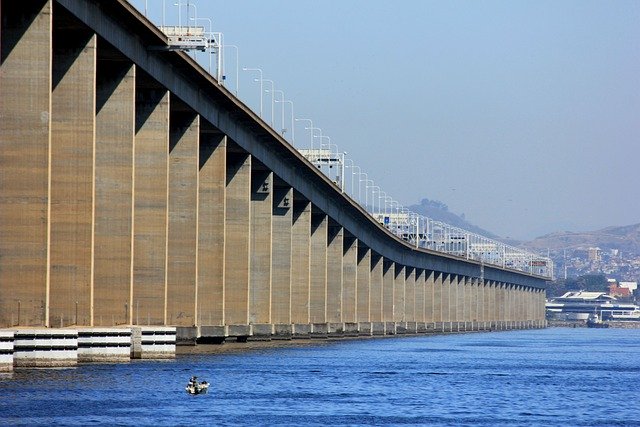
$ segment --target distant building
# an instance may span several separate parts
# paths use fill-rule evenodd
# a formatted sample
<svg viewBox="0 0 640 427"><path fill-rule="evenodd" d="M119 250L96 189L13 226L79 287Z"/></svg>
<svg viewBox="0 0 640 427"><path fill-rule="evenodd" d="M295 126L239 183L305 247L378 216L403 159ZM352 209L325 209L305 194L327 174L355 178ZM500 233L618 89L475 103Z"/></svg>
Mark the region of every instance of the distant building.
<svg viewBox="0 0 640 427"><path fill-rule="evenodd" d="M630 293L633 294L634 294L638 287L638 283L636 282L619 282L619 287L621 288L625 288L629 289Z"/></svg>
<svg viewBox="0 0 640 427"><path fill-rule="evenodd" d="M554 299L546 303L547 317L551 319L570 320L586 320L590 315L595 313L605 320L640 320L640 309L637 305L618 302L615 297L602 292L593 292L579 291L577 292L567 292L562 296Z"/></svg>
<svg viewBox="0 0 640 427"><path fill-rule="evenodd" d="M632 293L629 288L619 286L618 283L609 283L609 294L616 297L629 297Z"/></svg>
<svg viewBox="0 0 640 427"><path fill-rule="evenodd" d="M598 247L592 247L588 249L588 260L591 262L600 262L602 259L602 252L600 248Z"/></svg>

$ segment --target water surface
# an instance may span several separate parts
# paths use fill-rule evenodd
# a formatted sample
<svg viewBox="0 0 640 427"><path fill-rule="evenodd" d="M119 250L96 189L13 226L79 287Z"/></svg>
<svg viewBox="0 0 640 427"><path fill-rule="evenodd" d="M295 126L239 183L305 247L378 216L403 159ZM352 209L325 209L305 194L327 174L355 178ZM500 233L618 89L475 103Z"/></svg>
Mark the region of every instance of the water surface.
<svg viewBox="0 0 640 427"><path fill-rule="evenodd" d="M309 347L269 349L233 354L179 356L175 361L135 361L125 364L84 365L67 369L22 369L0 377L0 425L175 425L179 424L226 425L488 425L640 426L640 411L635 403L640 372L640 330L551 328L542 330L390 338L323 342ZM193 374L212 383L209 395L188 396L183 389L188 379Z"/></svg>

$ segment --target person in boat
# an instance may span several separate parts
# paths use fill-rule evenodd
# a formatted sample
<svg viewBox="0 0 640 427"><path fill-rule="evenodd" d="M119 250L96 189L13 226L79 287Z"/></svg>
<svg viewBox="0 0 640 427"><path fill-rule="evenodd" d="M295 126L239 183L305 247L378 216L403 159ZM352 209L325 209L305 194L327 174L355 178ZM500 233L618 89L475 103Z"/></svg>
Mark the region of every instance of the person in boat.
<svg viewBox="0 0 640 427"><path fill-rule="evenodd" d="M192 376L189 382L189 385L195 388L197 388L198 382L197 383L197 378L196 376Z"/></svg>

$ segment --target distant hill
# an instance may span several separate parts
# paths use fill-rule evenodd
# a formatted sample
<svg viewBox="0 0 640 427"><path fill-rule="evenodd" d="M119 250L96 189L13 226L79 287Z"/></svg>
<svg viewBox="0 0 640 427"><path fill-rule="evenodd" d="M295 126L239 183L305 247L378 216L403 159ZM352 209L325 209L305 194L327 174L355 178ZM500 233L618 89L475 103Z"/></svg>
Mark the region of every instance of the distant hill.
<svg viewBox="0 0 640 427"><path fill-rule="evenodd" d="M624 226L614 226L591 232L556 232L539 237L529 242L523 243L522 247L534 250L545 250L548 248L552 250L569 249L586 249L590 247L598 247L604 250L613 249L618 249L627 253L631 253L640 254L640 224Z"/></svg>
<svg viewBox="0 0 640 427"><path fill-rule="evenodd" d="M408 207L409 210L426 216L432 219L443 222L484 236L489 238L498 239L500 238L498 236L466 221L464 214L458 215L449 211L448 206L442 202L435 200L430 200L425 198L421 200L420 204L412 205Z"/></svg>

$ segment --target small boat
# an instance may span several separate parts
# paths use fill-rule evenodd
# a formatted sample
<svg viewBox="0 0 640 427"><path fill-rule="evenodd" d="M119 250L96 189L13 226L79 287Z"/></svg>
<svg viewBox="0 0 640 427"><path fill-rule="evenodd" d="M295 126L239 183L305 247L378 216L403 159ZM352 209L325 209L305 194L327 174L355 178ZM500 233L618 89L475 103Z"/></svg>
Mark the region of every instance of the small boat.
<svg viewBox="0 0 640 427"><path fill-rule="evenodd" d="M187 393L194 395L207 393L210 384L206 381L198 382L195 376L190 379L185 389Z"/></svg>
<svg viewBox="0 0 640 427"><path fill-rule="evenodd" d="M586 326L589 328L608 328L610 324L602 322L599 317L596 313L594 313L590 315L586 322Z"/></svg>

